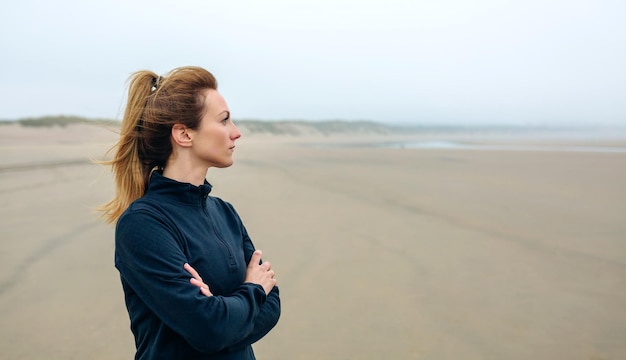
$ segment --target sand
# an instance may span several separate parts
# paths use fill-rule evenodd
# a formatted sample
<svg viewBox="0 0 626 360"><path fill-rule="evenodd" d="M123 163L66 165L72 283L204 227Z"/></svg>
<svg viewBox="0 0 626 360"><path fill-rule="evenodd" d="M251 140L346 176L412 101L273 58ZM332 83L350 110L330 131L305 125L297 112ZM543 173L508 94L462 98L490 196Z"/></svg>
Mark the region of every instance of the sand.
<svg viewBox="0 0 626 360"><path fill-rule="evenodd" d="M284 312L278 326L253 348L260 359L626 359L626 153L563 151L539 151L407 149L320 147L313 144L390 140L383 137L320 138L252 136L239 141L233 168L208 171L214 193L236 205L254 241L277 270ZM131 359L135 351L117 271L113 267L113 227L100 221L92 209L112 196L114 187L107 169L88 162L89 158L103 155L116 135L97 127L83 125L52 129L29 129L6 125L0 128L0 355L7 359ZM472 137L473 141L487 143L548 143L563 146L591 144L578 138L496 137ZM624 140L612 139L605 145L626 147ZM436 134L427 138L448 139L459 135Z"/></svg>

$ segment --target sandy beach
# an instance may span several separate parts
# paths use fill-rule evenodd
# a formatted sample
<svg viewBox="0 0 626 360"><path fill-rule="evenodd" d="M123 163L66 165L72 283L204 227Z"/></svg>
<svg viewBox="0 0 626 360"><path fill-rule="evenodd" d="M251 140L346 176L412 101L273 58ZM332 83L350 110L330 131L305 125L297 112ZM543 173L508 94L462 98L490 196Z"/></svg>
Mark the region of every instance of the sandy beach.
<svg viewBox="0 0 626 360"><path fill-rule="evenodd" d="M418 149L327 145L348 143L389 142L385 135L353 137L244 136L237 144L234 167L209 171L208 178L214 187L213 193L235 205L253 240L276 269L283 303L282 319L274 330L254 347L258 359L574 359L599 360L626 359L626 152L570 151L573 146L626 148L625 138L602 139L496 136L466 138L474 143L563 146L563 151L428 148ZM91 163L90 158L101 158L117 137L113 132L96 126L80 125L52 128L26 128L16 125L0 125L0 352L3 359L131 359L135 351L117 271L113 265L113 226L100 221L93 208L111 198L114 188L108 169ZM458 140L458 135L432 134L416 140Z"/></svg>

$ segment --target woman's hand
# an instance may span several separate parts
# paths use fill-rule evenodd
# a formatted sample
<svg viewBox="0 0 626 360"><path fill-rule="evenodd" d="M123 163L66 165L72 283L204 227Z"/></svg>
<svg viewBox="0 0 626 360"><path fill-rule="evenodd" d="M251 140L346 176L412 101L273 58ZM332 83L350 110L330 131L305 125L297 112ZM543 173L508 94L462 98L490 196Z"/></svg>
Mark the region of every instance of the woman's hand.
<svg viewBox="0 0 626 360"><path fill-rule="evenodd" d="M187 263L184 264L184 269L190 273L193 277L190 280L191 283L199 288L202 294L208 297L213 296L213 295L210 291L208 285L205 284L200 276L196 270Z"/></svg>
<svg viewBox="0 0 626 360"><path fill-rule="evenodd" d="M271 264L267 262L260 263L262 253L260 250L256 250L253 254L249 263L246 274L245 282L248 282L258 284L262 286L267 295L277 283L274 272L271 268Z"/></svg>

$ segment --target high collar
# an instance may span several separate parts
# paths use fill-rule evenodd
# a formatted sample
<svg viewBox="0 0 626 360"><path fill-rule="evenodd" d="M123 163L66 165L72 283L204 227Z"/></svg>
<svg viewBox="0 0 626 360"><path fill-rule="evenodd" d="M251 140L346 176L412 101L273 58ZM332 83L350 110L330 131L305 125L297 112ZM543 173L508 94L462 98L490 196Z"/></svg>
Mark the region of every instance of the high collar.
<svg viewBox="0 0 626 360"><path fill-rule="evenodd" d="M202 206L206 198L211 191L212 185L205 179L203 185L198 186L188 183L183 183L164 176L161 172L154 171L150 178L147 194L161 196L176 202L182 203L195 206Z"/></svg>

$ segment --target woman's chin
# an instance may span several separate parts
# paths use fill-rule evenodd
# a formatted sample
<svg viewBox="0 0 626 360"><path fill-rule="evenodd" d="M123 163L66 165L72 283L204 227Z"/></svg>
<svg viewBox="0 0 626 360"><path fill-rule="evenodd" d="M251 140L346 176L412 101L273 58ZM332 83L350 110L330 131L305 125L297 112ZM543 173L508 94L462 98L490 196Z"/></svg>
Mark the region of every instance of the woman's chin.
<svg viewBox="0 0 626 360"><path fill-rule="evenodd" d="M222 163L215 166L215 167L220 168L225 168L229 167L234 164L234 161L231 159L230 161L226 161Z"/></svg>

